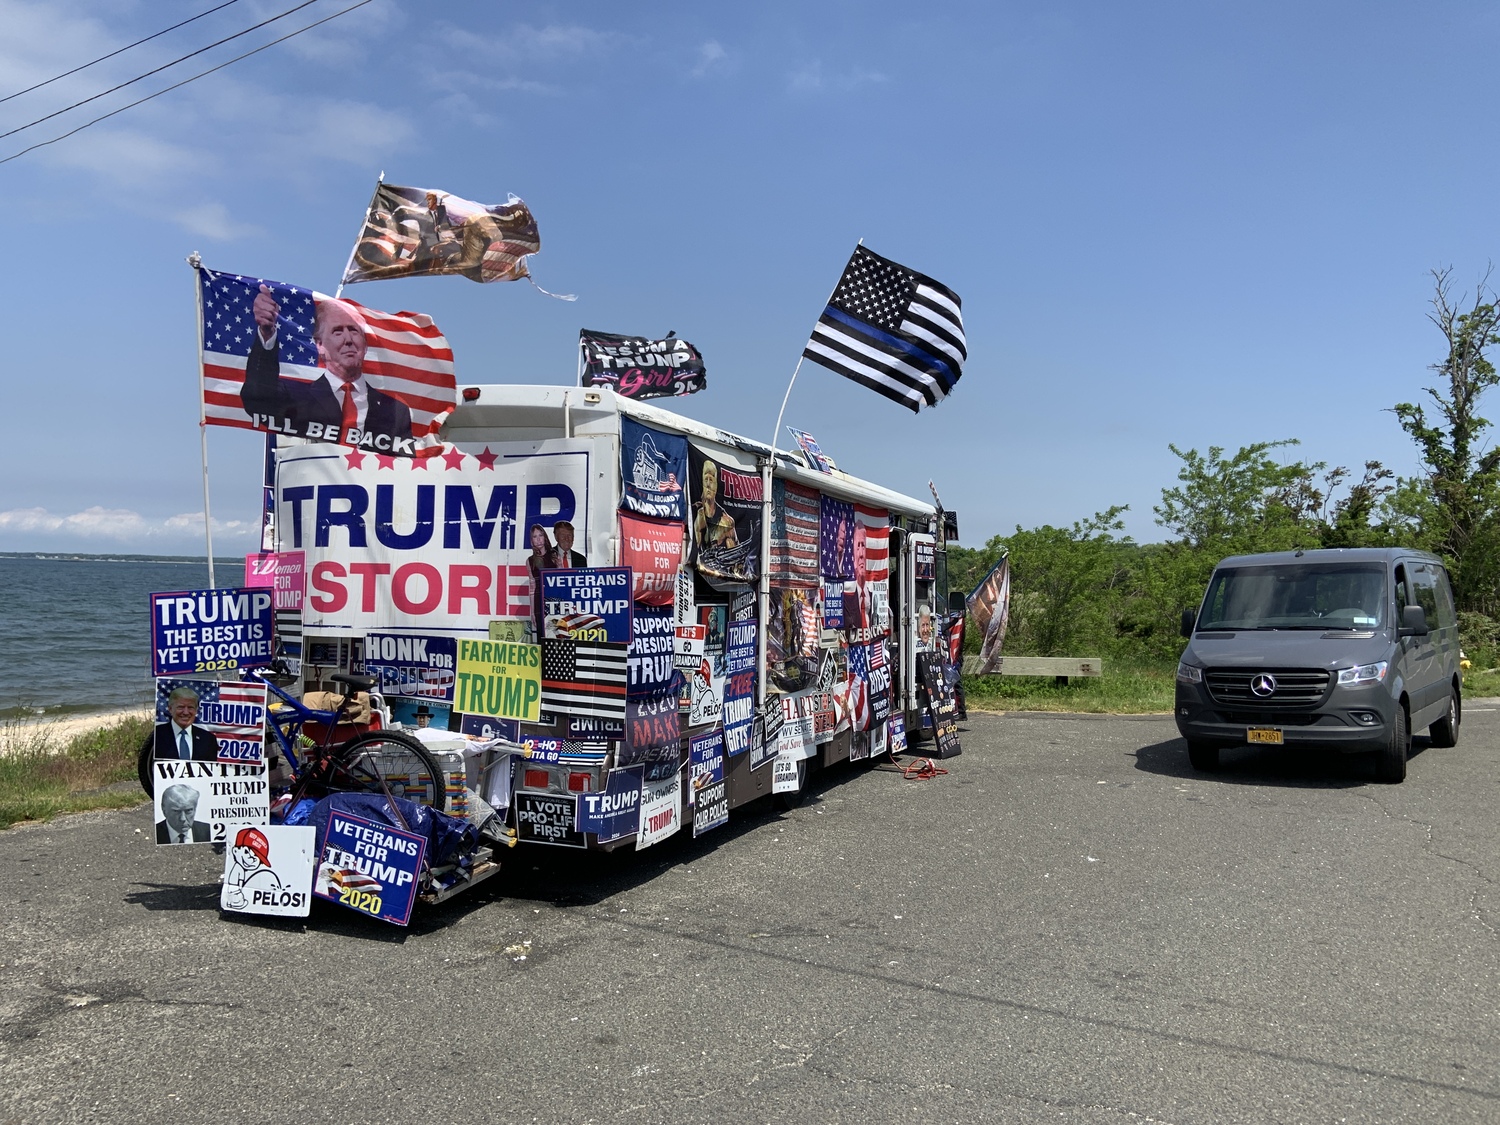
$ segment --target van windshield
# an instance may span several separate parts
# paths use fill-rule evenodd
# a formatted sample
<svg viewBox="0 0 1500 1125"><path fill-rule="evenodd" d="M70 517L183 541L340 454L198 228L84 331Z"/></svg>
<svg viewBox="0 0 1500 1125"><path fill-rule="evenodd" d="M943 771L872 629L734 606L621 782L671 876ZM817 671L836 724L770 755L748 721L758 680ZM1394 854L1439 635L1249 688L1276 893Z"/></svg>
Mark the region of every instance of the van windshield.
<svg viewBox="0 0 1500 1125"><path fill-rule="evenodd" d="M1385 567L1379 564L1282 564L1221 569L1214 575L1196 628L1201 629L1372 629L1382 627L1388 598Z"/></svg>

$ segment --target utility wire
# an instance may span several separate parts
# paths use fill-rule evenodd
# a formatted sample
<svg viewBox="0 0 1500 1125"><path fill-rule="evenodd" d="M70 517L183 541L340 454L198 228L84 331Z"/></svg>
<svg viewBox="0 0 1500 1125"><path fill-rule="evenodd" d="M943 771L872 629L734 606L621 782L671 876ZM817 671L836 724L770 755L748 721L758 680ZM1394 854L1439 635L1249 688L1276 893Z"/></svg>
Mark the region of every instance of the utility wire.
<svg viewBox="0 0 1500 1125"><path fill-rule="evenodd" d="M59 142L103 121L213 73L337 18L372 2L372 0L359 0L359 2L306 26L174 84L100 116L56 137L32 145L0 160L0 164L5 164L40 148Z"/></svg>
<svg viewBox="0 0 1500 1125"><path fill-rule="evenodd" d="M24 89L0 98L0 104L41 88L93 66L177 29L238 2L238 0L225 0L225 2L162 30L95 59Z"/></svg>
<svg viewBox="0 0 1500 1125"><path fill-rule="evenodd" d="M0 134L0 140L8 137L99 99L230 41L241 37L317 2L317 0L303 0L299 4L279 14L234 34L226 37L102 92L36 119L23 125Z"/></svg>

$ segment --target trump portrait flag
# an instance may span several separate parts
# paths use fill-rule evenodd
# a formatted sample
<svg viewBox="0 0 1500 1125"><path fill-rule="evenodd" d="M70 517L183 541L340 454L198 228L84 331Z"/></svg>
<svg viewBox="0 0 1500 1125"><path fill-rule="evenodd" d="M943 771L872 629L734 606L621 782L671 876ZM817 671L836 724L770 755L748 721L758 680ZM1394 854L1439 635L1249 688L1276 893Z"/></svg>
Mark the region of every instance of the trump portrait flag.
<svg viewBox="0 0 1500 1125"><path fill-rule="evenodd" d="M856 248L804 350L803 357L866 386L916 412L923 404L934 405L951 391L958 380L967 354L959 297L946 286L860 246Z"/></svg>
<svg viewBox="0 0 1500 1125"><path fill-rule="evenodd" d="M204 422L231 426L342 444L381 455L422 456L441 447L437 432L457 404L453 357L447 341L428 315L408 312L386 313L280 282L199 268Z"/></svg>

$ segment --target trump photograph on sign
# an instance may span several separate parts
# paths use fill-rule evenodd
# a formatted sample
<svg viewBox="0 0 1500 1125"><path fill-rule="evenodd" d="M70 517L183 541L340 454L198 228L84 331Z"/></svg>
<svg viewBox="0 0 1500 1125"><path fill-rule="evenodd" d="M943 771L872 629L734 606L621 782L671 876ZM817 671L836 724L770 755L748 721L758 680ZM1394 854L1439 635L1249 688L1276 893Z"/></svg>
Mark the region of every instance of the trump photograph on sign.
<svg viewBox="0 0 1500 1125"><path fill-rule="evenodd" d="M247 428L332 443L381 455L421 456L440 447L438 431L457 405L452 352L430 317L410 312L387 313L275 281L220 273L204 267L199 270L202 301L204 415L209 424Z"/></svg>

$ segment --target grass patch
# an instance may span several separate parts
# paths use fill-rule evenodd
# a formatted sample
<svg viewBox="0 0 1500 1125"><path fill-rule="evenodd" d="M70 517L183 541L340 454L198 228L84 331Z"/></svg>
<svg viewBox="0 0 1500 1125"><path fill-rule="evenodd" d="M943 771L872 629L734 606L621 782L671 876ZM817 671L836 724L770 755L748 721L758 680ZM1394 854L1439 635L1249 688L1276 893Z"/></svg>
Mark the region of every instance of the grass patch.
<svg viewBox="0 0 1500 1125"><path fill-rule="evenodd" d="M132 807L144 801L137 778L137 752L152 727L151 718L126 718L73 736L60 746L53 745L44 727L7 723L11 750L0 754L0 829L19 822L45 820L61 814L108 808ZM130 788L118 785L128 781Z"/></svg>
<svg viewBox="0 0 1500 1125"><path fill-rule="evenodd" d="M1100 677L1073 677L1065 687L1043 677L1003 676L963 677L967 704L972 708L991 710L1071 712L1117 714L1171 713L1174 705L1175 668L1108 666Z"/></svg>
<svg viewBox="0 0 1500 1125"><path fill-rule="evenodd" d="M1463 676L1462 685L1463 694L1467 697L1493 697L1500 696L1500 667L1482 670L1472 670Z"/></svg>

